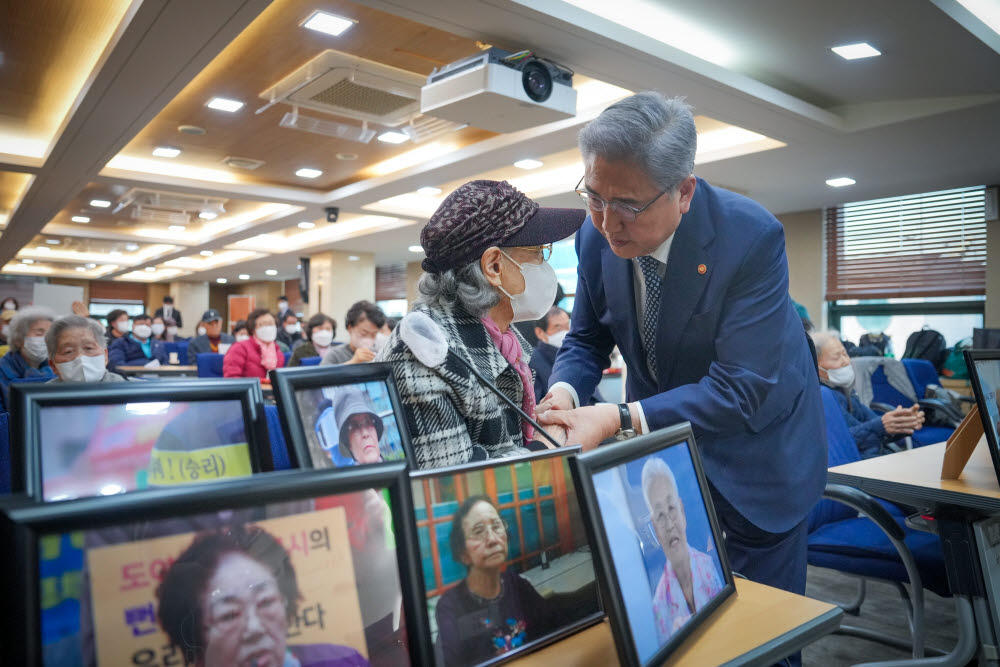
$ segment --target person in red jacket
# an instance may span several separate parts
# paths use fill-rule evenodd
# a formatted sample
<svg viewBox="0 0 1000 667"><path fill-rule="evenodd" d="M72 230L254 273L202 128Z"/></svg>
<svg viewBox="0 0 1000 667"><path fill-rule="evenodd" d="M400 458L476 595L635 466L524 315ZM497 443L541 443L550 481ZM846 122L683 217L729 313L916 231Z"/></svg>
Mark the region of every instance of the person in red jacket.
<svg viewBox="0 0 1000 667"><path fill-rule="evenodd" d="M233 344L226 354L223 363L223 377L251 377L266 378L269 370L283 366L285 361L284 356L275 341L277 333L276 321L271 312L266 309L258 309L250 313L247 320L247 328L250 338Z"/></svg>

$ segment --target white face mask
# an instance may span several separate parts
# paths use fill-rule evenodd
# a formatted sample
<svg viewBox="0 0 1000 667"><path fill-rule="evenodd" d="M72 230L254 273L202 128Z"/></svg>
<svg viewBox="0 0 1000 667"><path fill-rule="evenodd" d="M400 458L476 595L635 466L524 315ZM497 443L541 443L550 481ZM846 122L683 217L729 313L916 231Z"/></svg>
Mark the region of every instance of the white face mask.
<svg viewBox="0 0 1000 667"><path fill-rule="evenodd" d="M167 333L171 336L175 336L178 332L178 327L174 326L171 326L166 329Z"/></svg>
<svg viewBox="0 0 1000 667"><path fill-rule="evenodd" d="M162 323L152 323L151 330L154 335L161 335L165 330L165 325Z"/></svg>
<svg viewBox="0 0 1000 667"><path fill-rule="evenodd" d="M331 344L333 337L333 332L325 329L313 332L312 337L313 344L321 347L327 347Z"/></svg>
<svg viewBox="0 0 1000 667"><path fill-rule="evenodd" d="M8 337L10 328L8 324L4 324L0 330L0 331L5 338Z"/></svg>
<svg viewBox="0 0 1000 667"><path fill-rule="evenodd" d="M127 333L129 330L129 326L127 321L121 321L115 323L115 328L121 333Z"/></svg>
<svg viewBox="0 0 1000 667"><path fill-rule="evenodd" d="M557 293L558 283L554 269L546 261L539 264L521 264L512 259L507 253L501 250L504 255L520 269L525 285L523 292L516 295L511 295L501 286L497 288L510 298L513 314L513 322L517 322L537 320L544 316L552 306Z"/></svg>
<svg viewBox="0 0 1000 667"><path fill-rule="evenodd" d="M288 308L288 302L284 301L279 301L278 304L278 311L282 311Z"/></svg>
<svg viewBox="0 0 1000 667"><path fill-rule="evenodd" d="M148 325L144 324L140 324L133 327L133 333L136 337L144 340L149 338L152 332L152 328Z"/></svg>
<svg viewBox="0 0 1000 667"><path fill-rule="evenodd" d="M197 334L200 336L205 335L207 334L207 330L204 326L199 326L197 329Z"/></svg>
<svg viewBox="0 0 1000 667"><path fill-rule="evenodd" d="M16 310L16 305L12 302L7 302L3 304L3 310Z"/></svg>
<svg viewBox="0 0 1000 667"><path fill-rule="evenodd" d="M352 337L352 345L355 349L366 348L375 351L375 339L367 337Z"/></svg>
<svg viewBox="0 0 1000 667"><path fill-rule="evenodd" d="M825 369L830 383L835 386L847 388L853 385L855 377L853 366L849 364L841 368L831 369Z"/></svg>
<svg viewBox="0 0 1000 667"><path fill-rule="evenodd" d="M56 364L58 370L62 380L68 382L99 382L105 374L105 355L90 356L82 354L71 361Z"/></svg>
<svg viewBox="0 0 1000 667"><path fill-rule="evenodd" d="M257 338L266 343L272 342L276 339L277 333L277 329L275 325L259 326L255 330L255 334Z"/></svg>
<svg viewBox="0 0 1000 667"><path fill-rule="evenodd" d="M298 333L301 325L297 324L284 325L284 330L289 334L293 334Z"/></svg>
<svg viewBox="0 0 1000 667"><path fill-rule="evenodd" d="M390 337L382 332L376 334L374 341L374 351L378 353L388 344Z"/></svg>
<svg viewBox="0 0 1000 667"><path fill-rule="evenodd" d="M44 337L36 336L29 336L24 339L23 352L32 360L38 362L44 361L48 357L48 353Z"/></svg>
<svg viewBox="0 0 1000 667"><path fill-rule="evenodd" d="M565 338L568 333L568 330L564 330L555 333L548 336L548 343L556 347L561 347L562 344Z"/></svg>
<svg viewBox="0 0 1000 667"><path fill-rule="evenodd" d="M244 333L240 333L235 336L235 341L238 342L244 341L249 339L250 337L248 334Z"/></svg>

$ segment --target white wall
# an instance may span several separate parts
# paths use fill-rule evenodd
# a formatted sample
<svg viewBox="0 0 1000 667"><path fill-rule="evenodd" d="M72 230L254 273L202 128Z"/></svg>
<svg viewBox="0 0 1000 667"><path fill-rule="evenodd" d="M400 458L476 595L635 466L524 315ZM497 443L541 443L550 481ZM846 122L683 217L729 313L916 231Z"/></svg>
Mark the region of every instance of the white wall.
<svg viewBox="0 0 1000 667"><path fill-rule="evenodd" d="M183 326L180 330L181 335L188 337L195 335L197 325L202 315L209 308L209 286L207 282L189 282L177 281L170 283L169 293L174 298L174 307L182 313L183 319Z"/></svg>

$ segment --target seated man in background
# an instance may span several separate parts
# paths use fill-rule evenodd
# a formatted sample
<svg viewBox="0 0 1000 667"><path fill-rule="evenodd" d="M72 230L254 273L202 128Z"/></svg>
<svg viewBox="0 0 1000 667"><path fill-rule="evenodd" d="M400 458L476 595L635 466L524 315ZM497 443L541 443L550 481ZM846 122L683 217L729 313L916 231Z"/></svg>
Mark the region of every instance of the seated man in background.
<svg viewBox="0 0 1000 667"><path fill-rule="evenodd" d="M537 401L545 396L548 390L549 377L559 349L570 327L570 318L568 312L557 306L553 306L542 318L536 321L533 330L538 342L535 347L528 366L535 371L534 389Z"/></svg>
<svg viewBox="0 0 1000 667"><path fill-rule="evenodd" d="M11 319L8 332L9 350L0 360L0 389L5 400L9 398L9 386L12 381L28 378L50 377L54 375L48 360L49 356L45 344L44 337L56 315L49 308L29 306L16 312L15 316Z"/></svg>
<svg viewBox="0 0 1000 667"><path fill-rule="evenodd" d="M109 349L109 368L114 369L120 366L144 366L154 361L165 365L169 359L163 342L152 339L151 317L144 313L133 317L131 333L116 340Z"/></svg>
<svg viewBox="0 0 1000 667"><path fill-rule="evenodd" d="M286 310L280 321L276 340L286 346L289 352L293 350L297 345L304 341L301 332L301 325L296 314L290 310Z"/></svg>
<svg viewBox="0 0 1000 667"><path fill-rule="evenodd" d="M321 365L331 365L364 363L372 361L376 355L375 344L375 337L386 322L386 318L381 308L369 301L364 300L354 303L347 312L345 320L346 329L350 337L350 342L345 345L339 345L331 348L321 361Z"/></svg>
<svg viewBox="0 0 1000 667"><path fill-rule="evenodd" d="M104 329L97 320L77 315L67 315L54 321L45 336L47 351L56 377L51 382L120 382L126 380L121 376L107 370L108 354Z"/></svg>
<svg viewBox="0 0 1000 667"><path fill-rule="evenodd" d="M214 309L209 309L204 313L198 328L198 335L190 340L188 348L188 364L193 365L197 363L197 354L202 353L224 353L235 341L234 337L222 332L222 319L220 313Z"/></svg>
<svg viewBox="0 0 1000 667"><path fill-rule="evenodd" d="M922 427L925 416L916 403L909 408L899 407L880 416L868 406L863 404L854 389L854 372L850 359L837 331L828 330L811 332L811 336L817 351L819 376L822 383L833 389L862 458L870 458L887 452L882 449L891 442L910 435Z"/></svg>

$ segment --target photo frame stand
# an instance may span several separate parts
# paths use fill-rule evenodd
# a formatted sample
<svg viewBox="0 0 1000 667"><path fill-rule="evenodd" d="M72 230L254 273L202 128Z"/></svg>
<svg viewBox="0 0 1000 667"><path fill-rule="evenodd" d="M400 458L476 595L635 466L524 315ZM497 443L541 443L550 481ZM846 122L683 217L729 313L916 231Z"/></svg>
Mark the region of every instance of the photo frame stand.
<svg viewBox="0 0 1000 667"><path fill-rule="evenodd" d="M941 479L958 479L975 449L983 439L985 435L984 427L978 409L978 405L973 405L970 411L947 441L942 463Z"/></svg>

